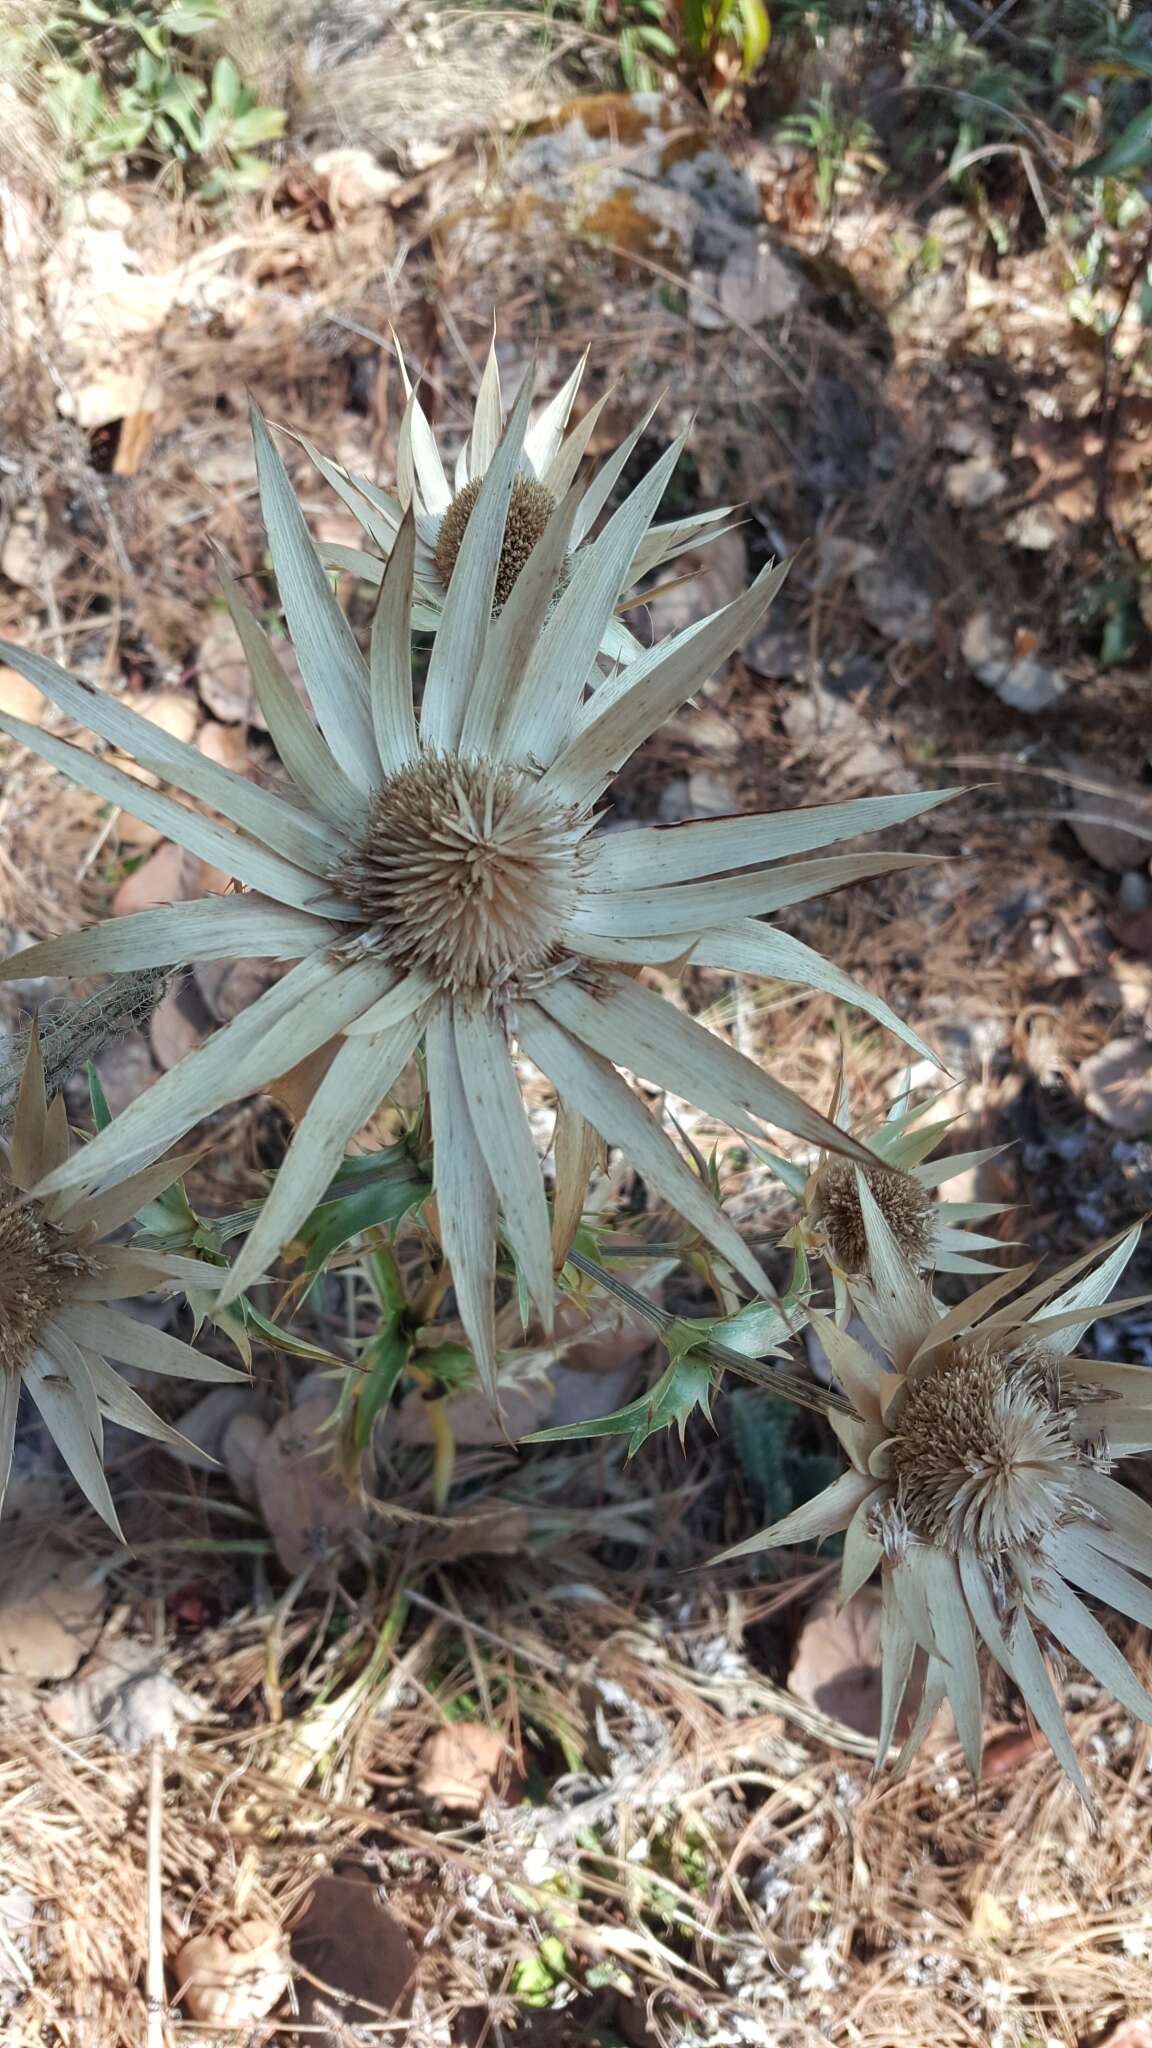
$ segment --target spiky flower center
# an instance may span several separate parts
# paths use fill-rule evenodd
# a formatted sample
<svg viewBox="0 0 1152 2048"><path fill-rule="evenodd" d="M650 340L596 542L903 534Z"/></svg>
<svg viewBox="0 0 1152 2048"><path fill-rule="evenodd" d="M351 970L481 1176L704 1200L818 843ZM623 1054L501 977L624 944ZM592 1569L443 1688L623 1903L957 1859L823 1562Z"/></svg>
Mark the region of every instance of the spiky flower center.
<svg viewBox="0 0 1152 2048"><path fill-rule="evenodd" d="M560 958L564 931L580 892L580 844L586 825L545 797L523 771L482 761L430 754L384 782L378 793L367 833L339 880L369 926L367 941L401 970L424 969L446 987L513 993Z"/></svg>
<svg viewBox="0 0 1152 2048"><path fill-rule="evenodd" d="M66 1296L70 1280L85 1266L83 1256L60 1230L46 1220L42 1204L24 1198L8 1186L0 1182L0 1373L19 1374L35 1349L44 1328Z"/></svg>
<svg viewBox="0 0 1152 2048"><path fill-rule="evenodd" d="M555 500L543 484L520 473L513 482L495 587L494 606L498 612L506 603L520 573L544 531L555 508ZM443 586L449 584L470 518L484 479L479 477L461 488L442 517L434 551L435 564Z"/></svg>
<svg viewBox="0 0 1152 2048"><path fill-rule="evenodd" d="M929 1264L933 1238L932 1202L928 1193L912 1174L890 1167L869 1167L861 1170L870 1192L903 1254L915 1265ZM830 1249L842 1270L858 1274L867 1267L869 1253L855 1166L848 1160L833 1160L825 1167L820 1182L820 1206Z"/></svg>
<svg viewBox="0 0 1152 2048"><path fill-rule="evenodd" d="M913 1535L939 1544L956 1553L966 1549L992 1560L1009 1548L1028 1547L1060 1524L1071 1505L1084 1459L1071 1434L1071 1412L1061 1405L1059 1371L1041 1358L1012 1357L975 1342L946 1346L938 1362L919 1379L909 1381L890 1450L897 1502Z"/></svg>

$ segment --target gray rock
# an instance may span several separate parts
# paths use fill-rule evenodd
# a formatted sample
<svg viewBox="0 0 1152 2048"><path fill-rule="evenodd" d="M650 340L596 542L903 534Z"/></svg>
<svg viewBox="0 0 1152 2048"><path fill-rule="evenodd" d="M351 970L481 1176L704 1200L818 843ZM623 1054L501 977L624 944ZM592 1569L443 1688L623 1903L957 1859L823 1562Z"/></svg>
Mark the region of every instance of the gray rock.
<svg viewBox="0 0 1152 2048"><path fill-rule="evenodd" d="M1147 873L1141 870L1131 870L1121 875L1117 898L1120 909L1127 915L1135 915L1147 909L1152 903L1152 884Z"/></svg>
<svg viewBox="0 0 1152 2048"><path fill-rule="evenodd" d="M854 577L856 590L870 624L886 638L898 644L925 645L931 642L934 632L934 607L929 593L894 570L890 562L881 561L859 568Z"/></svg>
<svg viewBox="0 0 1152 2048"><path fill-rule="evenodd" d="M1066 530L1066 522L1059 512L1048 506L1037 504L1024 507L1005 524L1005 535L1014 545L1030 552L1047 552L1062 538Z"/></svg>
<svg viewBox="0 0 1152 2048"><path fill-rule="evenodd" d="M752 325L783 318L802 296L802 280L784 257L768 244L749 238L748 242L731 255L726 262L720 276L719 296L722 309L731 321Z"/></svg>
<svg viewBox="0 0 1152 2048"><path fill-rule="evenodd" d="M821 772L826 789L855 789L867 783L880 790L911 789L914 781L893 744L864 709L815 680L792 696L782 712L782 723L789 738L795 745L818 749Z"/></svg>
<svg viewBox="0 0 1152 2048"><path fill-rule="evenodd" d="M688 282L687 317L696 328L705 332L718 332L727 328L730 323L719 296L719 279L715 270L698 265L691 271Z"/></svg>
<svg viewBox="0 0 1152 2048"><path fill-rule="evenodd" d="M1067 756L1061 764L1075 780L1071 782L1072 815L1068 821L1083 850L1100 866L1124 875L1146 863L1152 850L1152 806L1138 785L1123 786L1100 764L1078 756ZM1148 886L1143 874L1132 878ZM1094 788L1080 787L1079 783L1093 784Z"/></svg>
<svg viewBox="0 0 1152 2048"><path fill-rule="evenodd" d="M1116 1039L1081 1064L1079 1078L1086 1106L1096 1116L1126 1137L1137 1137L1152 1130L1152 1044L1142 1038L1122 1037Z"/></svg>
<svg viewBox="0 0 1152 2048"><path fill-rule="evenodd" d="M1067 681L1061 672L1038 661L1032 656L1026 656L1012 663L1000 683L993 686L1003 702L1013 708L1030 713L1046 710L1058 702L1066 693Z"/></svg>
<svg viewBox="0 0 1152 2048"><path fill-rule="evenodd" d="M805 672L809 659L809 637L803 632L770 624L752 638L742 652L742 661L753 674L768 678L789 678Z"/></svg>
<svg viewBox="0 0 1152 2048"><path fill-rule="evenodd" d="M737 814L742 807L729 777L714 769L693 770L688 779L688 792L693 815L704 817Z"/></svg>
<svg viewBox="0 0 1152 2048"><path fill-rule="evenodd" d="M945 475L945 492L952 504L967 509L977 509L995 500L1008 488L1009 480L1007 473L982 454L950 466Z"/></svg>
<svg viewBox="0 0 1152 2048"><path fill-rule="evenodd" d="M505 174L509 186L528 192L539 207L559 212L578 231L636 253L653 255L683 271L719 274L730 257L754 244L762 213L756 186L701 129L674 152L668 146L679 121L668 100L660 94L621 95L616 113L622 149L606 148L605 134L586 104L574 103L570 117L545 132L527 136L509 160Z"/></svg>
<svg viewBox="0 0 1152 2048"><path fill-rule="evenodd" d="M962 632L961 647L965 659L977 679L1013 708L1034 714L1048 708L1065 694L1068 684L1061 672L1038 661L1033 654L1015 658L1009 636L988 611L973 614Z"/></svg>

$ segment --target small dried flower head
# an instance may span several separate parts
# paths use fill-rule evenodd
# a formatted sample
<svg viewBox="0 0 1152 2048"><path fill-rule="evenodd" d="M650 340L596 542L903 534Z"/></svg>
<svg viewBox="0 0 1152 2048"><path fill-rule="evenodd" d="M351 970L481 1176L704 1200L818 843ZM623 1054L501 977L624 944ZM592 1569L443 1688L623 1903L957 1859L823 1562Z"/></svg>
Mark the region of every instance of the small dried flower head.
<svg viewBox="0 0 1152 2048"><path fill-rule="evenodd" d="M0 1182L0 1374L18 1374L36 1347L43 1330L65 1298L69 1280L84 1268L83 1255L44 1217L42 1205Z"/></svg>
<svg viewBox="0 0 1152 2048"><path fill-rule="evenodd" d="M520 573L542 535L555 508L555 500L543 484L520 473L513 482L495 586L494 605L498 612L507 601ZM456 494L441 521L434 552L435 566L445 587L449 584L469 521L484 480L481 476L468 483Z"/></svg>
<svg viewBox="0 0 1152 2048"><path fill-rule="evenodd" d="M1058 1528L1074 1495L1084 1456L1072 1437L1070 1412L1059 1404L1058 1377L1044 1370L1044 1361L1003 1354L986 1345L961 1342L946 1346L940 1359L921 1378L909 1380L889 1454L898 1497L913 1534L958 1553L965 1548L988 1560L1038 1541Z"/></svg>
<svg viewBox="0 0 1152 2048"><path fill-rule="evenodd" d="M366 836L343 873L343 885L370 927L366 942L402 971L424 970L451 989L514 990L562 953L564 931L578 897L578 846L584 830L567 811L543 798L523 771L509 767L430 754L381 783Z"/></svg>
<svg viewBox="0 0 1152 2048"><path fill-rule="evenodd" d="M874 1167L862 1169L865 1181L898 1246L915 1266L929 1263L933 1240L932 1202L929 1193L914 1176L898 1168ZM849 1161L837 1160L828 1163L820 1176L820 1205L829 1245L838 1264L847 1273L861 1273L868 1265L868 1245L854 1165Z"/></svg>
<svg viewBox="0 0 1152 2048"><path fill-rule="evenodd" d="M122 1379L113 1362L188 1379L242 1380L245 1375L200 1354L175 1336L149 1329L115 1304L136 1294L181 1292L190 1277L207 1293L219 1289L222 1270L151 1247L113 1241L134 1213L167 1185L171 1170L162 1166L126 1178L116 1187L43 1196L37 1189L45 1173L66 1162L70 1148L64 1098L48 1100L38 1033L29 1036L9 1140L0 1152L0 1509L10 1475L19 1407L27 1395L84 1495L117 1535L121 1533L103 1464L101 1417L163 1442L182 1441Z"/></svg>

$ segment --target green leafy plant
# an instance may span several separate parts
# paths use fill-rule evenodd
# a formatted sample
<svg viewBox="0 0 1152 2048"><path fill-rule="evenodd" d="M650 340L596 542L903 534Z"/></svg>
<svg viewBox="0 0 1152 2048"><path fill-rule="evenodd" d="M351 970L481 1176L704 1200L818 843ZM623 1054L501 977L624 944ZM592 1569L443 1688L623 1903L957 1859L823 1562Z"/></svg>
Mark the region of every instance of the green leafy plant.
<svg viewBox="0 0 1152 2048"><path fill-rule="evenodd" d="M629 91L655 91L667 73L677 73L695 83L719 112L729 105L740 85L748 82L761 66L771 41L771 21L764 0L561 0L560 17L573 12L587 31L614 44L615 65L621 82Z"/></svg>
<svg viewBox="0 0 1152 2048"><path fill-rule="evenodd" d="M877 139L870 123L837 105L830 85L826 83L805 110L787 117L780 125L781 136L810 150L816 158L816 199L821 215L827 220L834 214L839 188L846 175L854 176L863 168L879 171L884 167L877 153Z"/></svg>
<svg viewBox="0 0 1152 2048"><path fill-rule="evenodd" d="M145 161L186 167L200 199L211 204L264 181L270 167L253 151L284 133L285 111L260 102L257 90L244 83L232 58L221 53L212 60L191 46L220 25L224 17L216 0L163 9L78 0L74 10L51 18L27 53L30 78L39 89L41 106L65 149L65 174L76 182L111 165Z"/></svg>
<svg viewBox="0 0 1152 2048"><path fill-rule="evenodd" d="M720 110L731 101L739 85L752 80L767 54L771 38L771 21L762 0L679 0L682 43L689 60L714 83L713 102Z"/></svg>

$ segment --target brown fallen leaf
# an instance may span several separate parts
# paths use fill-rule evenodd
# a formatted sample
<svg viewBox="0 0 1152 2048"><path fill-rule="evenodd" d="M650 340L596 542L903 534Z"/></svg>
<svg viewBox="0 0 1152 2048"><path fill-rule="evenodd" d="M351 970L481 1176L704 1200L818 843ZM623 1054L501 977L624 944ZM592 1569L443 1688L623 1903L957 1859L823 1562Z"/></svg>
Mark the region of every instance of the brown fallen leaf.
<svg viewBox="0 0 1152 2048"><path fill-rule="evenodd" d="M212 1019L194 983L175 981L166 992L151 1019L149 1033L152 1052L161 1069L167 1071L176 1066L203 1043L212 1026Z"/></svg>
<svg viewBox="0 0 1152 2048"><path fill-rule="evenodd" d="M118 1115L159 1077L160 1070L152 1054L149 1042L142 1032L135 1031L115 1039L97 1055L94 1063L113 1117Z"/></svg>
<svg viewBox="0 0 1152 2048"><path fill-rule="evenodd" d="M881 1596L878 1587L867 1585L841 1608L833 1590L815 1603L801 1630L788 1679L789 1691L824 1713L865 1735L876 1737L880 1726L880 1620ZM942 1707L928 1738L951 1739L952 1725L950 1710ZM897 1735L905 1733L911 1719L911 1705L906 1702L897 1721Z"/></svg>
<svg viewBox="0 0 1152 2048"><path fill-rule="evenodd" d="M191 742L195 734L198 721L198 709L194 693L189 689L180 690L144 691L127 694L123 700L126 706L171 737L186 744Z"/></svg>
<svg viewBox="0 0 1152 2048"><path fill-rule="evenodd" d="M969 1926L972 1937L978 1942L998 1942L1013 1932L1013 1921L998 1898L991 1891L981 1890L976 1896L970 1916Z"/></svg>
<svg viewBox="0 0 1152 2048"><path fill-rule="evenodd" d="M1039 1750L1046 1747L1042 1738L1030 1728L1014 1729L986 1744L983 1754L981 1776L987 1780L1013 1773Z"/></svg>
<svg viewBox="0 0 1152 2048"><path fill-rule="evenodd" d="M27 1554L7 1567L0 1562L0 1671L32 1681L69 1679L100 1634L108 1593L103 1580L93 1580L91 1565L45 1545L31 1556Z"/></svg>
<svg viewBox="0 0 1152 2048"><path fill-rule="evenodd" d="M522 1555L531 1539L532 1521L529 1511L520 1503L495 1500L441 1522L421 1538L421 1559L425 1564L445 1563L464 1558Z"/></svg>
<svg viewBox="0 0 1152 2048"><path fill-rule="evenodd" d="M1143 959L1152 959L1152 907L1126 916L1113 917L1108 920L1109 928L1120 944L1126 951Z"/></svg>
<svg viewBox="0 0 1152 2048"><path fill-rule="evenodd" d="M1144 1038L1118 1037L1082 1062L1077 1073L1086 1106L1091 1113L1127 1138L1136 1138L1152 1130L1152 1049Z"/></svg>
<svg viewBox="0 0 1152 2048"><path fill-rule="evenodd" d="M324 1427L333 1411L330 1394L318 1393L305 1399L280 1419L255 1451L253 1470L259 1507L283 1569L292 1574L335 1557L366 1530L367 1510L362 1501L351 1494L333 1465L335 1435Z"/></svg>
<svg viewBox="0 0 1152 2048"><path fill-rule="evenodd" d="M47 700L39 690L15 670L7 666L0 666L0 711L36 725L41 724L47 705Z"/></svg>
<svg viewBox="0 0 1152 2048"><path fill-rule="evenodd" d="M254 1412L244 1412L235 1415L224 1429L220 1447L221 1459L237 1498L249 1505L258 1504L256 1461L269 1432L267 1424Z"/></svg>
<svg viewBox="0 0 1152 2048"><path fill-rule="evenodd" d="M346 2026L408 2015L419 1976L419 1958L400 1920L390 1911L368 1873L356 1864L342 1864L329 1876L321 1878L291 1932L292 1960L306 1976L296 1979L301 2018L307 2026L322 2026L336 2018Z"/></svg>
<svg viewBox="0 0 1152 2048"><path fill-rule="evenodd" d="M879 1638L880 1598L874 1588L866 1587L841 1609L832 1594L821 1598L812 1608L800 1632L788 1680L788 1690L811 1705L860 1732L875 1735L879 1730L880 1704Z"/></svg>
<svg viewBox="0 0 1152 2048"><path fill-rule="evenodd" d="M248 668L238 634L228 614L222 611L211 615L205 624L197 657L197 676L201 699L215 720L228 724L247 723L255 707L255 698Z"/></svg>
<svg viewBox="0 0 1152 2048"><path fill-rule="evenodd" d="M226 1932L218 1931L195 1936L180 1948L173 1964L180 1999L192 2020L231 2027L245 2026L268 2015L289 1987L290 1975L287 1939L272 1921L251 1918Z"/></svg>
<svg viewBox="0 0 1152 2048"><path fill-rule="evenodd" d="M243 958L196 962L193 971L193 979L211 1017L218 1023L226 1023L249 1007L286 972L285 963L264 958Z"/></svg>
<svg viewBox="0 0 1152 2048"><path fill-rule="evenodd" d="M196 738L197 749L209 759L239 775L248 776L251 770L251 760L243 727L228 725L209 720L201 726Z"/></svg>
<svg viewBox="0 0 1152 2048"><path fill-rule="evenodd" d="M507 1744L498 1731L481 1723L464 1721L436 1730L424 1744L415 1783L417 1793L451 1811L476 1816L488 1801L497 1796L497 1786L508 1774Z"/></svg>
<svg viewBox="0 0 1152 2048"><path fill-rule="evenodd" d="M129 708L170 736L187 743L193 738L197 720L197 707L194 697L177 691L131 693L123 700ZM158 845L163 836L159 828L135 816L130 805L125 805L117 821L116 834L122 844L140 849L148 849ZM109 761L131 779L150 789L160 788L161 778L133 758L114 751L109 756Z"/></svg>
<svg viewBox="0 0 1152 2048"><path fill-rule="evenodd" d="M1139 2017L1134 2016L1125 2019L1100 2042L1099 2048L1152 2048L1152 2017Z"/></svg>
<svg viewBox="0 0 1152 2048"><path fill-rule="evenodd" d="M184 894L187 857L182 849L169 842L164 842L120 884L114 895L111 907L113 916L122 916L184 900Z"/></svg>
<svg viewBox="0 0 1152 2048"><path fill-rule="evenodd" d="M271 1080L266 1084L264 1092L295 1124L300 1121L344 1041L337 1035L284 1074Z"/></svg>
<svg viewBox="0 0 1152 2048"><path fill-rule="evenodd" d="M225 1461L224 1441L231 1424L238 1419L247 1418L257 1421L263 1435L267 1426L262 1419L263 1398L254 1387L234 1386L214 1386L197 1399L180 1417L180 1433L185 1442L171 1447L171 1455L194 1468L210 1471Z"/></svg>
<svg viewBox="0 0 1152 2048"><path fill-rule="evenodd" d="M499 1446L544 1426L552 1412L553 1394L550 1380L546 1378L501 1390L502 1422L485 1395L478 1390L465 1392L446 1400L443 1410L457 1444L461 1446ZM388 1423L388 1434L392 1440L408 1444L428 1445L434 1441L427 1401L418 1389L408 1395Z"/></svg>
<svg viewBox="0 0 1152 2048"><path fill-rule="evenodd" d="M135 411L123 417L113 465L113 473L122 476L134 476L141 469L154 440L158 415L153 411Z"/></svg>

